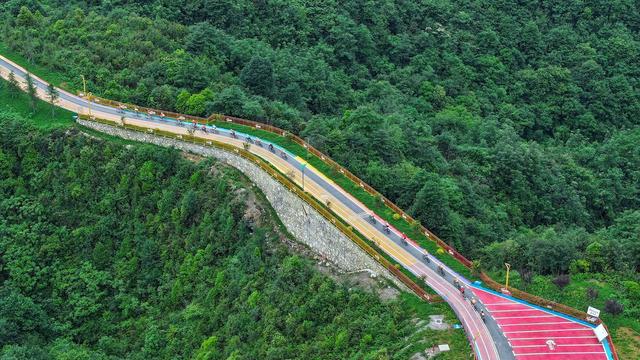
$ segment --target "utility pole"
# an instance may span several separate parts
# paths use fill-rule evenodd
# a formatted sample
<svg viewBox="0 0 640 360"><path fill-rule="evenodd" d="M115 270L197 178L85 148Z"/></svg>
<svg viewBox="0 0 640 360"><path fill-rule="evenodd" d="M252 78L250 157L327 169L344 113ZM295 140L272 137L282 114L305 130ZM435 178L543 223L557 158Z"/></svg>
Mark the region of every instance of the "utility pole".
<svg viewBox="0 0 640 360"><path fill-rule="evenodd" d="M88 114L90 118L91 116L91 94L89 93L87 93L86 82L84 75L80 75L82 79L83 83L83 89L85 97L88 101Z"/></svg>
<svg viewBox="0 0 640 360"><path fill-rule="evenodd" d="M509 273L511 265L509 263L505 263L505 266L507 270L506 274L506 278L505 287L508 291L509 281Z"/></svg>

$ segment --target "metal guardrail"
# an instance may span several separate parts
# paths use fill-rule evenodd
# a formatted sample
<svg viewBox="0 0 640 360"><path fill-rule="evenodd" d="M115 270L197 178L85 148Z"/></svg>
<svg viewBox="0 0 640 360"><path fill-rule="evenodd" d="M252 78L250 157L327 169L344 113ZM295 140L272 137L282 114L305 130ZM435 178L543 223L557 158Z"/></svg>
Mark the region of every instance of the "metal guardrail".
<svg viewBox="0 0 640 360"><path fill-rule="evenodd" d="M210 146L217 147L240 156L259 166L264 171L304 201L310 205L327 220L335 226L351 240L355 243L377 262L379 263L422 299L431 302L439 301L441 297L428 294L425 290L416 283L354 232L352 228L343 222L339 217L335 215L298 186L260 157L246 150L225 143L210 139L206 139L193 135L183 135L179 136L170 132L140 127L134 125L128 124L121 125L114 122L84 115L79 115L80 119L123 128L147 134L151 134L201 145L206 147ZM151 133L147 130L153 130Z"/></svg>

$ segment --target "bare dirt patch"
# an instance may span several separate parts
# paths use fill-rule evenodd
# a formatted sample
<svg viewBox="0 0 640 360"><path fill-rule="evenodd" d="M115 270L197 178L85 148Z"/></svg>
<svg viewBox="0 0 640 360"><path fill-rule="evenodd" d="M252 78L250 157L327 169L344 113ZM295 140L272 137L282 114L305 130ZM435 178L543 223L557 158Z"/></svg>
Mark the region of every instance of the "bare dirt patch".
<svg viewBox="0 0 640 360"><path fill-rule="evenodd" d="M184 151L180 153L182 154L182 156L186 159L193 162L198 163L206 159L205 157L191 153Z"/></svg>
<svg viewBox="0 0 640 360"><path fill-rule="evenodd" d="M630 328L625 327L621 327L616 330L616 338L615 345L621 359L640 359L640 333L637 332Z"/></svg>

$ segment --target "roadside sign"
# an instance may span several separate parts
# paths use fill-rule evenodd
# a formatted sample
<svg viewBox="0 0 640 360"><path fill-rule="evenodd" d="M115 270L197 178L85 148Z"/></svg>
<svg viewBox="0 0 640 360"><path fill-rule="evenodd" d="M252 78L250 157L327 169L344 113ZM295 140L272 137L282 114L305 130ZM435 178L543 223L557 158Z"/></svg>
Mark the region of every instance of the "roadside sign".
<svg viewBox="0 0 640 360"><path fill-rule="evenodd" d="M599 324L594 330L594 332L599 341L601 342L606 338L608 337L608 333L604 327L604 325L603 324Z"/></svg>
<svg viewBox="0 0 640 360"><path fill-rule="evenodd" d="M600 310L589 306L587 311L588 315L592 316L596 318L598 318L600 314Z"/></svg>

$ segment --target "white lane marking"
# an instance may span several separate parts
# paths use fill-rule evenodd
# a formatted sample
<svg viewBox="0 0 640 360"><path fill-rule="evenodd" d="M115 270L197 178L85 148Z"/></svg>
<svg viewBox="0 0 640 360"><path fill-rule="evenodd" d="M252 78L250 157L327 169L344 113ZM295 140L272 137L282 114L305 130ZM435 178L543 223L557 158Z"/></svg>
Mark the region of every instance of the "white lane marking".
<svg viewBox="0 0 640 360"><path fill-rule="evenodd" d="M506 331L505 334L510 333L524 333L543 332L558 332L577 331L592 331L592 329L589 329L579 328L577 329L565 329L545 330L531 330L511 331Z"/></svg>
<svg viewBox="0 0 640 360"><path fill-rule="evenodd" d="M446 284L434 270L422 263L416 263L427 276L427 281L437 279L431 286L439 293L447 293L450 300L456 304L460 309L460 304L464 313L459 315L463 317L468 326L473 340L477 339L475 338L474 334L488 335L488 331L480 331L485 329L481 329L481 326L479 322L479 315L476 314L476 318L474 318L470 310L467 306L467 301L463 302L456 292L448 288L448 286L452 286L447 282ZM481 342L487 355L490 356L490 353L487 347L487 339L482 338ZM498 353L495 343L491 338L490 342L496 356ZM437 283L438 289L434 288ZM475 329L471 329L472 324ZM470 322L465 315L471 320ZM440 289L444 286L444 290Z"/></svg>
<svg viewBox="0 0 640 360"><path fill-rule="evenodd" d="M516 303L527 307L533 310L541 311L542 312L559 317L559 318L570 321L570 322L575 323L581 326L586 327L586 329L577 329L580 331L593 331L593 329L589 327L585 324L569 316L565 317L544 309L535 307L528 303L524 303L516 302ZM498 298L505 299L509 299L504 296L493 294L485 290L480 288L474 287L474 289L478 290ZM605 342L602 342L601 345L604 352L606 352ZM540 331L528 331L531 332L542 332ZM567 331L567 329L563 329L562 331ZM505 336L508 333L504 332ZM516 332L509 332L512 333L518 333ZM493 304L499 304L498 302Z"/></svg>
<svg viewBox="0 0 640 360"><path fill-rule="evenodd" d="M534 316L515 316L497 317L493 317L496 319L522 319L541 318L555 318L554 316L548 315L538 315Z"/></svg>
<svg viewBox="0 0 640 360"><path fill-rule="evenodd" d="M154 122L150 122L149 120L145 119L131 118L127 117L128 121L139 121L146 125L150 123L157 125L159 125ZM367 209L362 203L354 198L344 191L340 192L354 202L360 205L361 208ZM89 102L76 96L68 93L69 96L83 104L82 106L85 107ZM103 113L103 110L99 110L100 108L104 108L104 105L99 105L91 101L90 104L96 106L95 113ZM170 125L168 125L175 132L183 133L187 131L186 130ZM450 291L445 285L446 291L443 291L449 294L449 298L455 298L455 292ZM485 351L489 354L485 341L481 341ZM418 272L413 269L413 266L407 266L411 272ZM467 313L467 315L470 315L468 309L463 304L463 308ZM474 325L478 331L477 323L472 321L470 324ZM397 229L393 228L397 234L402 234ZM38 80L42 80L40 82L46 85L47 83L43 80L35 78ZM450 273L456 273L447 267L446 267ZM107 114L109 117L116 116L108 113ZM335 187L337 191L338 190L342 190L341 188ZM464 282L468 282L468 279L461 278L465 280ZM225 139L225 142L229 142L229 139ZM411 258L414 258L412 254L409 254ZM494 343L494 350L496 350L497 355L497 351ZM415 248L415 245L412 241L412 244Z"/></svg>
<svg viewBox="0 0 640 360"><path fill-rule="evenodd" d="M515 354L519 357L524 356L545 355L576 355L597 354L605 354L604 350L601 352L550 352L530 353L517 353Z"/></svg>
<svg viewBox="0 0 640 360"><path fill-rule="evenodd" d="M600 344L560 344L555 346L560 347L567 347L586 346L600 346ZM540 347L547 348L549 347L545 344L538 344L534 345L520 345L512 346L515 348L529 348ZM555 337L554 340L556 339Z"/></svg>
<svg viewBox="0 0 640 360"><path fill-rule="evenodd" d="M525 322L527 323L517 324L501 324L504 326L521 326L542 325L549 325L568 324L572 324L569 322L545 322L535 323Z"/></svg>
<svg viewBox="0 0 640 360"><path fill-rule="evenodd" d="M587 338L596 339L596 337L594 336L575 336L565 337L553 336L553 339L583 339ZM511 338L509 339L514 341L517 340L547 340L550 338L548 337L533 337L531 338Z"/></svg>
<svg viewBox="0 0 640 360"><path fill-rule="evenodd" d="M497 305L521 305L526 306L526 305L515 302L501 302L497 303L485 303L486 306Z"/></svg>

